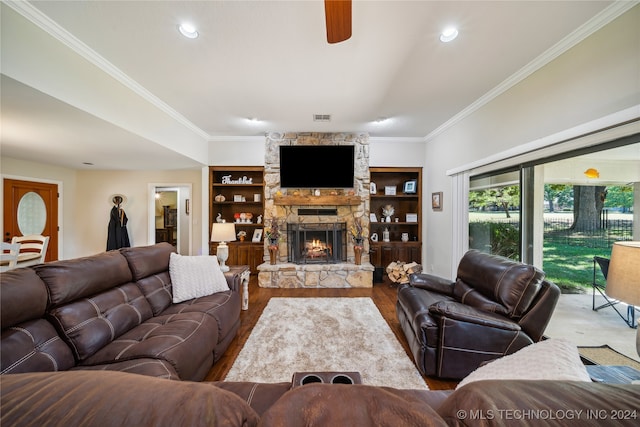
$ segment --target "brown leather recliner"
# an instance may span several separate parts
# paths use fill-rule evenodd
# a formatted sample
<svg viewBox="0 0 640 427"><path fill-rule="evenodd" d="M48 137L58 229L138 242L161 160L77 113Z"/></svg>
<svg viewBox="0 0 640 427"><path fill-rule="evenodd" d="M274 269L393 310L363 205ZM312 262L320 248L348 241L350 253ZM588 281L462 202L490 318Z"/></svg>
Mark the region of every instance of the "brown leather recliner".
<svg viewBox="0 0 640 427"><path fill-rule="evenodd" d="M533 266L470 249L460 261L455 282L427 274L415 274L410 277L410 283L399 287L396 308L398 320L410 346L417 367L425 375L456 379L462 379L484 362L510 354L541 339L560 295L560 290L556 285L544 279L545 273Z"/></svg>

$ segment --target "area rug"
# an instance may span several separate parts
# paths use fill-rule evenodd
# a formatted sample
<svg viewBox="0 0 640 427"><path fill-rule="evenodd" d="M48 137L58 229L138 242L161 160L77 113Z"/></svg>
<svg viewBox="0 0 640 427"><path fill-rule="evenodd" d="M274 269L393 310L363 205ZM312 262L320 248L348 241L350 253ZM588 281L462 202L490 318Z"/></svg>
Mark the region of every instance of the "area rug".
<svg viewBox="0 0 640 427"><path fill-rule="evenodd" d="M245 344L227 375L225 381L283 382L291 381L294 372L322 371L360 372L363 384L413 389L428 389L424 380L371 299L367 298L271 298Z"/></svg>
<svg viewBox="0 0 640 427"><path fill-rule="evenodd" d="M625 366L629 366L634 368L640 370L640 362L630 358L616 351L607 345L592 347L584 346L578 347L580 355L589 360L597 364L604 365Z"/></svg>

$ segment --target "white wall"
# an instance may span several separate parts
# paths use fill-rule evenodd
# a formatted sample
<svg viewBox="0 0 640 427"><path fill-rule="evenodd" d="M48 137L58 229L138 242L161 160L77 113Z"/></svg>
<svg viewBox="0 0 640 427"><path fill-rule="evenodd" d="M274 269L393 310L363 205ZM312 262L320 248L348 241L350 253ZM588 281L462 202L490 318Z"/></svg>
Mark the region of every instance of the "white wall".
<svg viewBox="0 0 640 427"><path fill-rule="evenodd" d="M389 166L412 167L423 167L425 150L423 138L380 138L370 137L370 166L378 167ZM265 137L230 138L211 141L209 145L209 155L208 164L218 166L263 166L265 155Z"/></svg>
<svg viewBox="0 0 640 427"><path fill-rule="evenodd" d="M452 264L457 263L452 257L452 241L453 229L451 196L452 178L446 175L446 171L501 152L640 104L640 24L640 7L637 6L469 116L427 142L426 152L425 195L437 191L444 191L444 210L436 213L426 208L425 235L427 258L425 265L432 265L434 273L450 277Z"/></svg>
<svg viewBox="0 0 640 427"><path fill-rule="evenodd" d="M75 225L78 235L78 244L84 254L98 253L106 249L107 228L111 206L110 195L120 193L127 197L127 202L123 207L128 218L127 228L132 246L143 246L149 244L149 202L154 195L149 193L149 184L172 186L179 184L191 184L193 189L193 197L190 215L194 230L191 243L192 253L200 254L201 238L198 231L202 222L201 213L201 190L200 169L196 170L140 171L78 171L77 198L76 202L77 218Z"/></svg>
<svg viewBox="0 0 640 427"><path fill-rule="evenodd" d="M123 206L129 221L127 227L132 246L148 245L149 198L148 183L160 184L165 183L173 185L179 183L192 184L191 218L193 229L191 248L193 254L200 254L202 243L199 231L202 222L201 175L200 169L194 170L159 171L94 171L74 170L8 158L1 158L2 176L32 180L60 181L62 189L60 203L62 207L59 258L67 259L91 255L106 250L107 228L112 205L110 195L120 193L127 197L127 203Z"/></svg>

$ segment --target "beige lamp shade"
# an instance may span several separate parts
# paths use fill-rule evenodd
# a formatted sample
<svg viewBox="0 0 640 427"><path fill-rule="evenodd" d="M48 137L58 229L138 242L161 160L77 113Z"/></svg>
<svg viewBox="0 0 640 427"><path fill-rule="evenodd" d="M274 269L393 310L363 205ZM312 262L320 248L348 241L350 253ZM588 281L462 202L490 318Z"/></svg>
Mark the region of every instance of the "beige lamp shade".
<svg viewBox="0 0 640 427"><path fill-rule="evenodd" d="M213 242L227 242L236 240L236 236L235 227L234 223L229 223L224 222L220 223L212 223L211 240Z"/></svg>
<svg viewBox="0 0 640 427"><path fill-rule="evenodd" d="M640 306L640 241L629 241L625 242L617 242L613 245L606 284L606 294L612 298L619 300L630 305Z"/></svg>

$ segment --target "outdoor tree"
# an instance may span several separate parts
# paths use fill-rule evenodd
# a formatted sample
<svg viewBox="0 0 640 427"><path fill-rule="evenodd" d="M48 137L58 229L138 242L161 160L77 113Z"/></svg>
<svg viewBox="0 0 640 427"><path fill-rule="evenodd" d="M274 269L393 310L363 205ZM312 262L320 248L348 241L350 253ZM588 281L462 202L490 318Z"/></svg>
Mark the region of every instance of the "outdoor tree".
<svg viewBox="0 0 640 427"><path fill-rule="evenodd" d="M473 191L469 193L469 204L474 207L486 209L488 207L494 206L501 209L499 210L504 210L507 218L510 218L509 207L519 206L520 202L520 189L518 185L513 185L495 188Z"/></svg>
<svg viewBox="0 0 640 427"><path fill-rule="evenodd" d="M571 199L571 186L564 184L544 184L544 197L548 204L549 208L549 212L555 212L556 208L569 203Z"/></svg>
<svg viewBox="0 0 640 427"><path fill-rule="evenodd" d="M574 186L574 198L573 223L570 229L577 232L594 231L602 228L600 217L607 194L606 186Z"/></svg>
<svg viewBox="0 0 640 427"><path fill-rule="evenodd" d="M607 187L607 196L605 202L605 208L620 208L624 212L628 212L633 206L633 186L626 185L628 186L611 186Z"/></svg>

